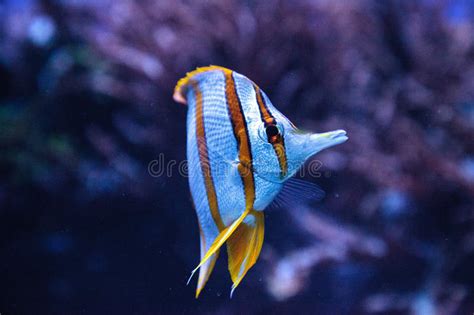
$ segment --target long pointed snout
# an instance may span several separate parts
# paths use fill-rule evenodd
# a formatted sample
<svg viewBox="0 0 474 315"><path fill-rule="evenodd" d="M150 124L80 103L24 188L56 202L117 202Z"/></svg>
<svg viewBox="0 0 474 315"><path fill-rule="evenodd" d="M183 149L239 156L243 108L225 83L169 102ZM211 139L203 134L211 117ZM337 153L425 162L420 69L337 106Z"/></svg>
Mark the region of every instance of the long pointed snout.
<svg viewBox="0 0 474 315"><path fill-rule="evenodd" d="M348 140L347 134L345 130L334 130L336 131L324 132L326 133L312 134L310 137L315 153L327 148L340 144Z"/></svg>

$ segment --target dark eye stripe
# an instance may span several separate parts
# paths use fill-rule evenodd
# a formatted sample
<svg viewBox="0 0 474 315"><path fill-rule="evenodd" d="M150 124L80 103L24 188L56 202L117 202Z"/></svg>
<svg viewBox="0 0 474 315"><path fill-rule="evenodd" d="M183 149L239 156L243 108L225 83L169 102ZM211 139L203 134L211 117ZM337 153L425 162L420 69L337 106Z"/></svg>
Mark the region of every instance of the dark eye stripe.
<svg viewBox="0 0 474 315"><path fill-rule="evenodd" d="M279 162L280 168L280 178L286 176L288 169L285 144L284 143L284 136L279 131L277 125L276 119L272 115L265 102L262 92L258 86L254 83L254 88L256 95L257 102L260 113L261 118L267 133L268 140L272 145ZM270 128L271 136L269 135L268 128Z"/></svg>
<svg viewBox="0 0 474 315"><path fill-rule="evenodd" d="M264 98L260 89L257 85L254 84L254 89L256 94L257 102L259 109L260 115L265 127L269 125L276 125L276 121L274 117L271 114L268 108L265 103Z"/></svg>

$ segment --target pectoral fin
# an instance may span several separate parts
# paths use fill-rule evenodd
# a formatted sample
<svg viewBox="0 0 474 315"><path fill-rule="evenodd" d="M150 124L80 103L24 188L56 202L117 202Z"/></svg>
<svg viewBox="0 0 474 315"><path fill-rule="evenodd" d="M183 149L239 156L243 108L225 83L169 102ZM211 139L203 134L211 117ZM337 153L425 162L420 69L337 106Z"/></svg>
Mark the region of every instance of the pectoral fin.
<svg viewBox="0 0 474 315"><path fill-rule="evenodd" d="M248 271L255 263L258 258L262 247L264 235L264 213L252 210L245 221L236 228L235 232L231 235L227 241L228 261L228 267L233 283L231 294L232 295L234 291Z"/></svg>

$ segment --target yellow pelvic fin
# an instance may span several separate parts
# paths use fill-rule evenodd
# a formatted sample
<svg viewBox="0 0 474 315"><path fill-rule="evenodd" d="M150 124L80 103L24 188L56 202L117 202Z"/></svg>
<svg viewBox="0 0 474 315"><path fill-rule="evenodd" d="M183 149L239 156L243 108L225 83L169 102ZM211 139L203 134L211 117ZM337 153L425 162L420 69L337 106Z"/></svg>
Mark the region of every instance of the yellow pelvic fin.
<svg viewBox="0 0 474 315"><path fill-rule="evenodd" d="M211 258L202 265L199 271L199 275L198 282L196 290L195 298L197 299L208 280L210 275L211 274L217 260L219 254L219 250L217 250L215 254L211 256Z"/></svg>
<svg viewBox="0 0 474 315"><path fill-rule="evenodd" d="M227 241L228 263L228 267L233 283L231 294L231 298L234 291L246 274L249 269L254 265L258 258L262 247L264 236L264 213L253 210L249 214L246 221L239 225L233 234L229 238Z"/></svg>
<svg viewBox="0 0 474 315"><path fill-rule="evenodd" d="M251 209L248 209L243 212L241 216L229 226L224 229L220 233L216 238L211 246L204 256L205 257L201 257L201 261L197 267L193 270L189 279L188 284L196 271L200 268L204 266L208 260L212 257L214 261L210 265L203 274L203 280L205 280L209 277L218 254L219 249L224 243L233 233L242 222L249 213ZM205 281L204 281L201 287L198 281L198 287L196 291L196 298L205 285ZM200 273L200 279L201 277L201 271Z"/></svg>
<svg viewBox="0 0 474 315"><path fill-rule="evenodd" d="M212 65L204 67L199 67L192 71L187 73L185 77L181 78L177 83L175 87L173 95L173 99L177 102L183 104L187 104L186 95L186 89L189 84L190 81L195 75L209 71L217 70L230 71L229 69L219 66Z"/></svg>

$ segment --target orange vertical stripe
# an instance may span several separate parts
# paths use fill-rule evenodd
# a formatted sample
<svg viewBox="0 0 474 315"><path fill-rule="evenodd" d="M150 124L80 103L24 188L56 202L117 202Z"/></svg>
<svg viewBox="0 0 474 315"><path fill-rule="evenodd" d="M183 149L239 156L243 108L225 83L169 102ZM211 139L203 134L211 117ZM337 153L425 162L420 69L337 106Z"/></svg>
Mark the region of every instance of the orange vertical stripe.
<svg viewBox="0 0 474 315"><path fill-rule="evenodd" d="M212 176L207 145L207 140L204 125L203 104L202 93L196 81L190 80L195 96L196 106L196 133L198 150L201 168L204 180L208 202L212 217L220 232L225 228L219 210L215 188Z"/></svg>
<svg viewBox="0 0 474 315"><path fill-rule="evenodd" d="M244 186L246 209L253 209L253 205L255 200L255 186L252 162L252 156L250 142L246 123L239 97L237 93L232 71L227 69L223 70L225 77L225 84L226 99L234 134L237 140L239 156L239 161L238 170Z"/></svg>
<svg viewBox="0 0 474 315"><path fill-rule="evenodd" d="M257 85L254 84L254 88L256 95L257 101L259 108L260 113L262 120L265 124L266 125L276 125L276 121L270 113L263 100L263 98L260 89Z"/></svg>

